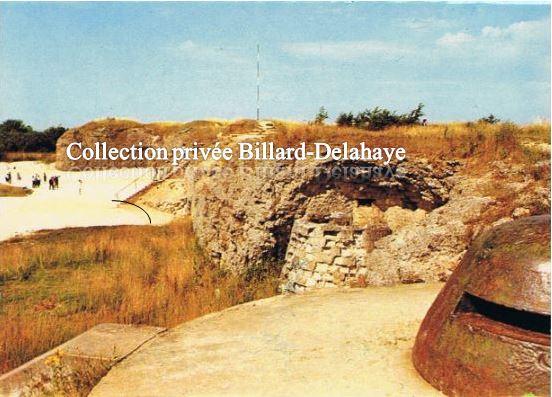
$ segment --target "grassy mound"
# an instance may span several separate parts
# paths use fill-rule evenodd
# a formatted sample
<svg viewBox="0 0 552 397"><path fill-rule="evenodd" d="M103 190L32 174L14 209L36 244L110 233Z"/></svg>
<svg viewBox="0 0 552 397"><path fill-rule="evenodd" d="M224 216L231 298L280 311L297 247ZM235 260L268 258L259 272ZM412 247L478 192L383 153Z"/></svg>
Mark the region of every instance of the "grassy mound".
<svg viewBox="0 0 552 397"><path fill-rule="evenodd" d="M0 197L21 197L29 195L32 193L32 190L24 187L20 187L3 184L0 184Z"/></svg>

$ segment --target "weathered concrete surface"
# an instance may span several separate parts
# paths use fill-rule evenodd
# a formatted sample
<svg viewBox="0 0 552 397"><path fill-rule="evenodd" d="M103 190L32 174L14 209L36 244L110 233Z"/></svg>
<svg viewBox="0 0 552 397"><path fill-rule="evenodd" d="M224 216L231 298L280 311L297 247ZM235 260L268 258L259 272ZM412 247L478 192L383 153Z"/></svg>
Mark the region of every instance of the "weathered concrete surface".
<svg viewBox="0 0 552 397"><path fill-rule="evenodd" d="M165 328L152 326L109 323L104 323L96 326L84 333L76 337L60 347L66 355L74 355L100 358L110 360L116 360L126 356L132 352L137 348L166 329Z"/></svg>
<svg viewBox="0 0 552 397"><path fill-rule="evenodd" d="M417 374L411 362L411 350L418 327L426 312L443 284L436 283L339 290L319 290L301 295L279 296L238 306L191 321L169 331L127 358L111 370L93 390L90 396L99 397L128 395L137 396L345 396L387 395L427 396L440 394Z"/></svg>
<svg viewBox="0 0 552 397"><path fill-rule="evenodd" d="M0 377L0 395L18 396L26 392L26 388L33 383L33 379L50 379L49 373L53 370L48 364L47 359L56 354L62 354L67 364L74 368L78 366L82 366L95 361L105 362L104 366L97 366L98 370L105 368L130 354L142 345L166 329L160 327L105 323L96 326L61 345L41 355ZM94 368L91 364L90 368Z"/></svg>

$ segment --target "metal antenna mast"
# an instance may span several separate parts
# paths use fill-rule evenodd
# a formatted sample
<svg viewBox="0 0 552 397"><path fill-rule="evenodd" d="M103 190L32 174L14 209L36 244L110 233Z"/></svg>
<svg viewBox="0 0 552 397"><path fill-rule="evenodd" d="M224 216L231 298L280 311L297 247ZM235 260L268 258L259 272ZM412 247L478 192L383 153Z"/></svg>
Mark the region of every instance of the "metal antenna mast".
<svg viewBox="0 0 552 397"><path fill-rule="evenodd" d="M257 44L257 87L256 106L257 104L256 111L256 120L259 121L260 117L260 46L261 45Z"/></svg>

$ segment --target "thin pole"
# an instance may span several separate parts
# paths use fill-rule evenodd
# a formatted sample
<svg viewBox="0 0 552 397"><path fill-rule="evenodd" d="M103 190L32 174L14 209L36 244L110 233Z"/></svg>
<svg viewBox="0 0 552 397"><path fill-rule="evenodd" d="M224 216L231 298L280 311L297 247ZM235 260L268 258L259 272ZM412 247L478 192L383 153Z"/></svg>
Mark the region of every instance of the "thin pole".
<svg viewBox="0 0 552 397"><path fill-rule="evenodd" d="M256 102L257 106L256 111L256 118L258 122L260 118L260 46L261 45L257 44L257 93Z"/></svg>

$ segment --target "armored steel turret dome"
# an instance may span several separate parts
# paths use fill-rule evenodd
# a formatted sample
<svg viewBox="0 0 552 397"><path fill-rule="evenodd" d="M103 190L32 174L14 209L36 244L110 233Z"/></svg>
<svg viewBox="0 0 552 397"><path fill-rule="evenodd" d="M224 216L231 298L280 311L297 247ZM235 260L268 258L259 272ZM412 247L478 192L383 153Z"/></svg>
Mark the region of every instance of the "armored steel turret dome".
<svg viewBox="0 0 552 397"><path fill-rule="evenodd" d="M550 215L525 218L498 226L484 233L476 239L447 283L429 310L418 332L413 353L414 365L423 377L436 388L449 395L523 395L529 393L536 395L550 395Z"/></svg>

